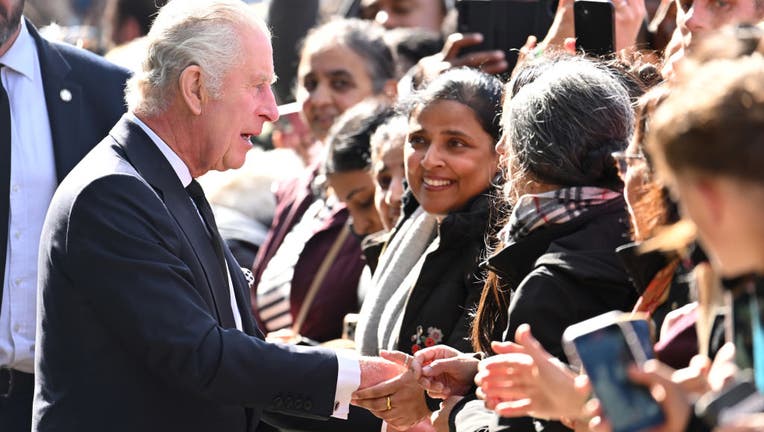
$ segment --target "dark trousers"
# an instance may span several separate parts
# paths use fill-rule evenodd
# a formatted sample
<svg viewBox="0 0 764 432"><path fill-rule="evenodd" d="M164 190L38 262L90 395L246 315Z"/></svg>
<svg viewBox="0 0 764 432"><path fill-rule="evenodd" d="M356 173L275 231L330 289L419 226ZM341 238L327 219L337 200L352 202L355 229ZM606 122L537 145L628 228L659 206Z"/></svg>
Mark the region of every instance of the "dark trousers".
<svg viewBox="0 0 764 432"><path fill-rule="evenodd" d="M0 431L5 432L31 432L32 406L34 387L34 375L7 369L0 369L0 394L5 395L0 397Z"/></svg>

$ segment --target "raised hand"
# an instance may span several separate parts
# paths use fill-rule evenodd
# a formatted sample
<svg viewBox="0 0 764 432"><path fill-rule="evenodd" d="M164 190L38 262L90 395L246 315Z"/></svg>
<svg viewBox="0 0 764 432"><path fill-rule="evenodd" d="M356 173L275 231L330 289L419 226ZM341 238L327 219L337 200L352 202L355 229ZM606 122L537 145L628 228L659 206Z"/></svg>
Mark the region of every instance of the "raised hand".
<svg viewBox="0 0 764 432"><path fill-rule="evenodd" d="M451 347L443 345L437 345L418 351L415 355L415 363L421 364L421 376L418 381L420 386L426 390L431 397L439 399L445 399L451 396L465 396L472 387L474 377L477 372L477 366L480 361L471 354L465 354Z"/></svg>
<svg viewBox="0 0 764 432"><path fill-rule="evenodd" d="M685 430L689 419L691 406L686 395L681 386L670 379L674 370L656 360L648 360L641 369L633 365L628 371L630 379L634 382L648 387L656 401L660 404L665 416L665 424L649 430L651 432L668 432ZM607 420L599 414L596 404L593 412L589 414L595 414L589 425L593 432L608 432L612 430L611 426Z"/></svg>
<svg viewBox="0 0 764 432"><path fill-rule="evenodd" d="M529 325L521 325L516 332L515 339L518 343L506 342L502 343L494 342L491 347L499 354L481 361L475 381L478 386L477 395L486 401L486 407L505 417L530 416L547 418L578 417L587 399L588 385L585 379L580 379L561 362L546 351L532 335Z"/></svg>
<svg viewBox="0 0 764 432"><path fill-rule="evenodd" d="M464 48L480 44L483 40L483 36L478 33L454 33L448 36L441 52L422 58L417 65L419 81L426 83L450 68L465 66L478 68L484 72L491 74L501 73L507 70L508 66L504 52L498 50L473 52L466 54L460 53Z"/></svg>

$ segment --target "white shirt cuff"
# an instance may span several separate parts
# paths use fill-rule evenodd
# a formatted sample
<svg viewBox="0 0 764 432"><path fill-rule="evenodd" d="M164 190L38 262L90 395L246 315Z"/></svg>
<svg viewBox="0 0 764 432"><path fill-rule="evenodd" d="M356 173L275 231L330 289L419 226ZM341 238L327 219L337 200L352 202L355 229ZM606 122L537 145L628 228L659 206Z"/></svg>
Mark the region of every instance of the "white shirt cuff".
<svg viewBox="0 0 764 432"><path fill-rule="evenodd" d="M349 411L350 402L352 394L359 388L361 376L359 357L354 351L344 350L337 350L336 355L338 366L337 382L336 386L334 406L334 410L331 416L340 419L347 419Z"/></svg>

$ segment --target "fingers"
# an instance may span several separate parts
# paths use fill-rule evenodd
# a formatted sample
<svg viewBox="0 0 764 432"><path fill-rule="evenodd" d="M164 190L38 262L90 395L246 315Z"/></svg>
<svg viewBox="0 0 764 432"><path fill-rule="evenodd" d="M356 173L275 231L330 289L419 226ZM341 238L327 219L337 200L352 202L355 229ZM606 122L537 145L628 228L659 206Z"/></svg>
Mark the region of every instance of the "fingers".
<svg viewBox="0 0 764 432"><path fill-rule="evenodd" d="M528 415L532 408L531 399L519 399L508 401L500 402L492 409L502 417L516 417Z"/></svg>
<svg viewBox="0 0 764 432"><path fill-rule="evenodd" d="M527 350L522 345L512 342L503 342L493 341L491 343L491 347L496 354L522 353L523 353Z"/></svg>
<svg viewBox="0 0 764 432"><path fill-rule="evenodd" d="M478 68L485 71L488 69L497 69L503 65L504 69L506 69L505 55L503 51L497 50L492 51L483 51L475 52L460 56L451 60L452 67L459 67L464 66Z"/></svg>
<svg viewBox="0 0 764 432"><path fill-rule="evenodd" d="M400 351L394 351L380 350L380 357L393 362L402 366L406 368L410 372L414 373L415 378L419 377L421 373L421 364L417 361L415 361L414 357Z"/></svg>
<svg viewBox="0 0 764 432"><path fill-rule="evenodd" d="M450 60L458 57L461 50L466 47L477 45L483 42L483 35L479 33L453 33L447 37L444 47L442 51L445 60Z"/></svg>
<svg viewBox="0 0 764 432"><path fill-rule="evenodd" d="M441 359L433 361L427 365L423 367L421 372L423 377L436 377L443 374L447 374L451 372L458 362L459 360L455 357L453 358Z"/></svg>
<svg viewBox="0 0 764 432"><path fill-rule="evenodd" d="M363 399L369 399L380 398L390 394L394 393L400 389L402 385L402 381L401 376L399 376L370 387L359 390L353 393L352 398L360 400Z"/></svg>
<svg viewBox="0 0 764 432"><path fill-rule="evenodd" d="M383 397L370 399L351 399L352 404L366 409L373 412L380 418L388 419L387 415L382 416L387 411L387 396ZM381 413L378 415L376 413Z"/></svg>
<svg viewBox="0 0 764 432"><path fill-rule="evenodd" d="M414 354L414 358L422 365L427 365L436 360L449 358L459 356L461 352L451 347L444 345L436 345L436 346L420 350Z"/></svg>

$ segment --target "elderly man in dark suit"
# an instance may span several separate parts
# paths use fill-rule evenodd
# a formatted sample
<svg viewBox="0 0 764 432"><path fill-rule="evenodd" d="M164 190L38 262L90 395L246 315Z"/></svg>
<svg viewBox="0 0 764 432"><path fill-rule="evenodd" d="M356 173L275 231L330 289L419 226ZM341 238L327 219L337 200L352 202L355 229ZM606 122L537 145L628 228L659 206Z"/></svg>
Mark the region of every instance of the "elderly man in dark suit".
<svg viewBox="0 0 764 432"><path fill-rule="evenodd" d="M122 95L128 72L86 51L67 45L53 44L40 37L33 25L22 17L24 0L0 0L0 276L3 283L0 293L0 430L4 432L29 431L31 426L36 317L37 268L39 240L45 214L56 186L82 157L103 137L125 111Z"/></svg>
<svg viewBox="0 0 764 432"><path fill-rule="evenodd" d="M259 134L264 123L278 117L271 86L274 76L269 30L247 5L237 0L173 0L160 10L149 36L149 46L143 68L129 83L127 97L130 110L103 141L75 167L56 192L42 231L38 311L39 345L32 431L254 431L263 410L320 418L345 417L352 392L400 373L401 366L378 358L365 358L321 349L275 345L264 342L250 314L246 279L219 235L207 202L195 178L212 169L223 170L242 166L252 135Z"/></svg>

